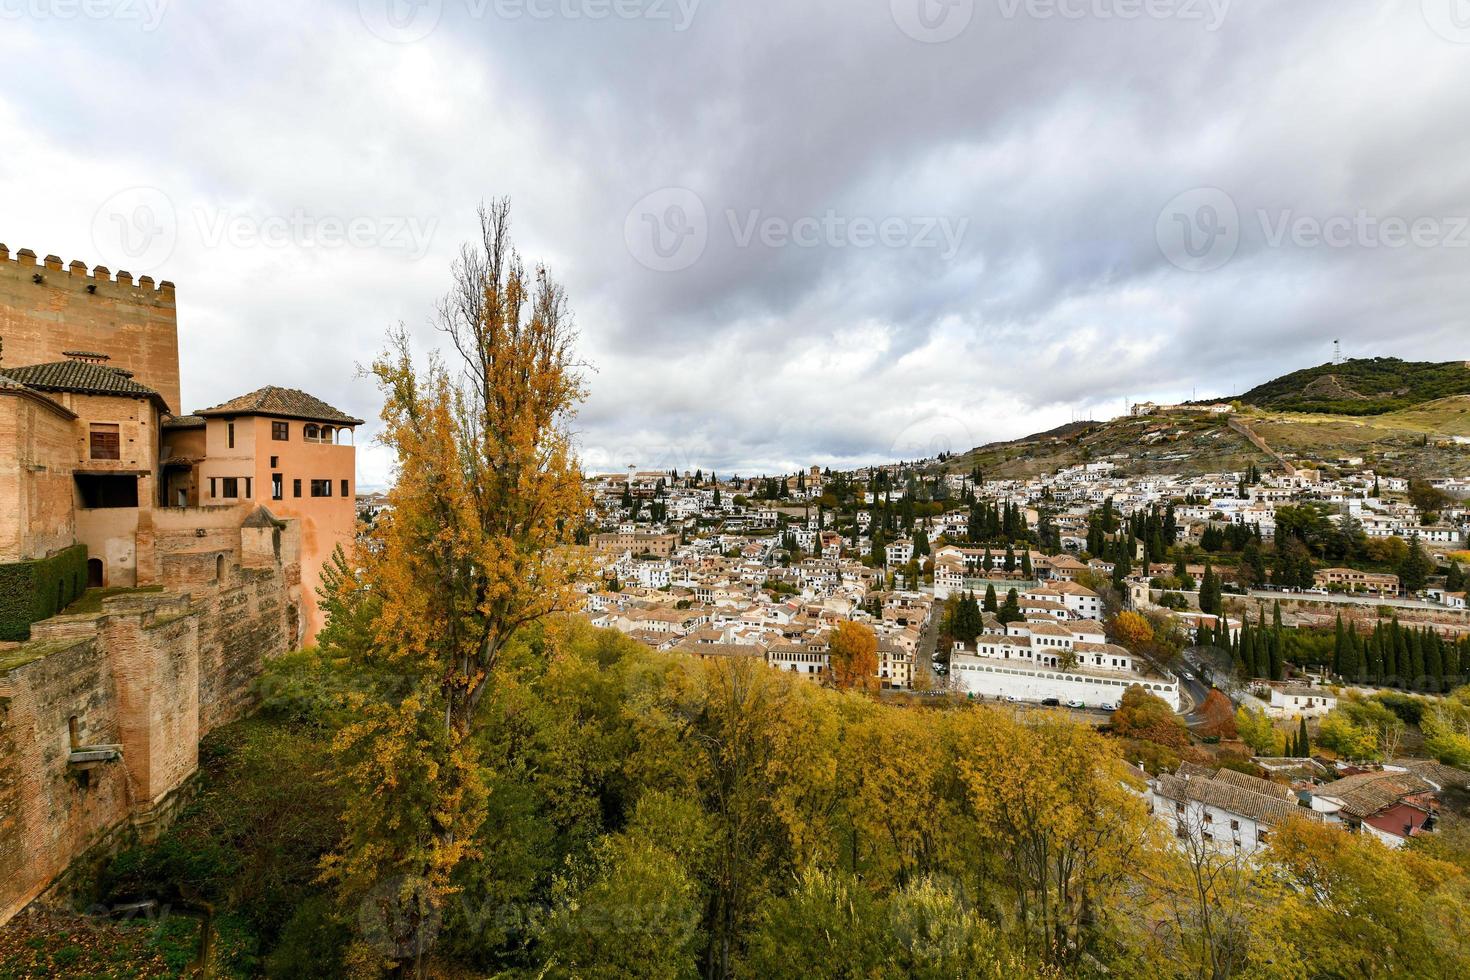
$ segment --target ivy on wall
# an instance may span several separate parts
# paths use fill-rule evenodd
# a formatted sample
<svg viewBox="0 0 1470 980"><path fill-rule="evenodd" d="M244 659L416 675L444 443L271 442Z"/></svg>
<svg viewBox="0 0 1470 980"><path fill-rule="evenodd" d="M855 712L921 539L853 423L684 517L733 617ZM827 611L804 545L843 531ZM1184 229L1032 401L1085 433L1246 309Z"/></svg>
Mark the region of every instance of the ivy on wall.
<svg viewBox="0 0 1470 980"><path fill-rule="evenodd" d="M0 640L24 641L30 639L30 624L57 614L85 591L87 578L87 551L85 545L76 545L47 558L0 565Z"/></svg>

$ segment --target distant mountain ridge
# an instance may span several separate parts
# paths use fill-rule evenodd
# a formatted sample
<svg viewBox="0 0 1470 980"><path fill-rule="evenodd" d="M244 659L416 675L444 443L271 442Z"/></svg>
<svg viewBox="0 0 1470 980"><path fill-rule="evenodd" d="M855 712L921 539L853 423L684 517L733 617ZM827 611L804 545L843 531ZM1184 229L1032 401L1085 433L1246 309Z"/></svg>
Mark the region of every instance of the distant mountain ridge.
<svg viewBox="0 0 1470 980"><path fill-rule="evenodd" d="M1470 368L1465 361L1439 362L1409 362L1394 358L1368 358L1326 364L1293 372L1253 388L1239 397L1240 402L1268 410L1358 416L1380 415L1451 396L1470 394Z"/></svg>
<svg viewBox="0 0 1470 980"><path fill-rule="evenodd" d="M1078 421L1018 439L992 443L947 458L941 467L954 473L976 470L992 478L1026 478L1091 461L1109 460L1126 473L1189 474L1243 470L1252 464L1268 470L1288 461L1293 466L1332 469L1351 458L1393 474L1436 476L1470 475L1470 365L1465 362L1408 362L1395 358L1369 358L1299 370L1260 385L1234 399L1236 412L1219 415L1202 410L1189 411L1178 407L1140 412L1106 421ZM1268 444L1269 453L1253 443L1239 428L1245 426Z"/></svg>

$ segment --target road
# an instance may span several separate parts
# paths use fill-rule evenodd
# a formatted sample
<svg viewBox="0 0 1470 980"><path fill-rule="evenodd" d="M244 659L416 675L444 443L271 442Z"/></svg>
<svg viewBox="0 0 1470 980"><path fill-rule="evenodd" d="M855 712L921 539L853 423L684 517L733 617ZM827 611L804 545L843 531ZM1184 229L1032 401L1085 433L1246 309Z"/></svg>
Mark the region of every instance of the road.
<svg viewBox="0 0 1470 980"><path fill-rule="evenodd" d="M939 621L942 603L934 602L931 606L930 615L922 630L915 657L913 689L922 691L934 689L939 678L933 673L932 662L937 644Z"/></svg>
<svg viewBox="0 0 1470 980"><path fill-rule="evenodd" d="M1389 607L1444 612L1456 612L1443 605L1422 600L1392 598L1388 599L1371 596L1363 596L1340 594L1320 594L1285 592L1266 590L1254 590L1249 593L1250 597L1265 600L1281 600L1286 601L1332 603L1350 605L1389 606Z"/></svg>
<svg viewBox="0 0 1470 980"><path fill-rule="evenodd" d="M1198 713L1206 698L1210 689L1209 685L1203 682L1191 672L1186 661L1182 666L1176 667L1172 670L1179 679L1182 705L1179 713L1183 716L1186 724L1192 726L1204 720Z"/></svg>

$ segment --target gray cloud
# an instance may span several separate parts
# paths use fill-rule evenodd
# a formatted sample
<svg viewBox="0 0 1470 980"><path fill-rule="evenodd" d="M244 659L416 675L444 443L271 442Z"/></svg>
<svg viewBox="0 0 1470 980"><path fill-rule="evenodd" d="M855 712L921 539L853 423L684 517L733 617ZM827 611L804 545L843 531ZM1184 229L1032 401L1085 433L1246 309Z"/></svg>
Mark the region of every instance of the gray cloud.
<svg viewBox="0 0 1470 980"><path fill-rule="evenodd" d="M376 392L354 369L373 356L388 325L407 322L425 348L438 343L427 317L480 198L511 195L522 252L550 263L569 288L595 375L577 431L590 465L695 465L749 473L815 462L843 465L1021 435L1079 416L1115 414L1127 399L1225 394L1327 357L1337 336L1351 354L1464 358L1467 247L1456 244L1452 221L1470 213L1469 135L1470 43L1432 0L1311 0L1290 4L1106 0L860 0L652 0L616 8L610 0L350 0L234 6L117 0L96 19L65 18L61 0L1 1L0 52L10 83L0 101L0 241L127 269L93 231L97 210L124 188L154 188L175 223L176 242L155 271L179 283L186 405L197 408L267 382L303 387L367 419L376 416ZM646 247L629 248L630 208L663 187L692 191L704 213L702 254L669 272L649 268ZM1203 272L1182 268L1169 202L1196 188L1219 188L1236 217L1227 260ZM916 41L918 3L970 19L945 43ZM1436 222L1432 241L1392 246L1362 233L1369 224ZM386 480L388 460L365 450L363 482ZM1323 244L1310 231L1355 222L1342 244ZM323 240L334 224L366 223L352 242ZM1203 236L1199 211L1178 216Z"/></svg>

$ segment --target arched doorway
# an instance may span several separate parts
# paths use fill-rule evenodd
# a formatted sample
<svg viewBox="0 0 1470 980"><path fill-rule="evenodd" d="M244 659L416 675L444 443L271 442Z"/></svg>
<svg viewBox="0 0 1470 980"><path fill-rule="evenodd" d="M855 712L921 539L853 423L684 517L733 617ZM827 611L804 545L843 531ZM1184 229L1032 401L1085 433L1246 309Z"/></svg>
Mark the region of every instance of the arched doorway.
<svg viewBox="0 0 1470 980"><path fill-rule="evenodd" d="M87 563L87 588L103 588L105 579L104 572L104 564L101 558L88 558Z"/></svg>

